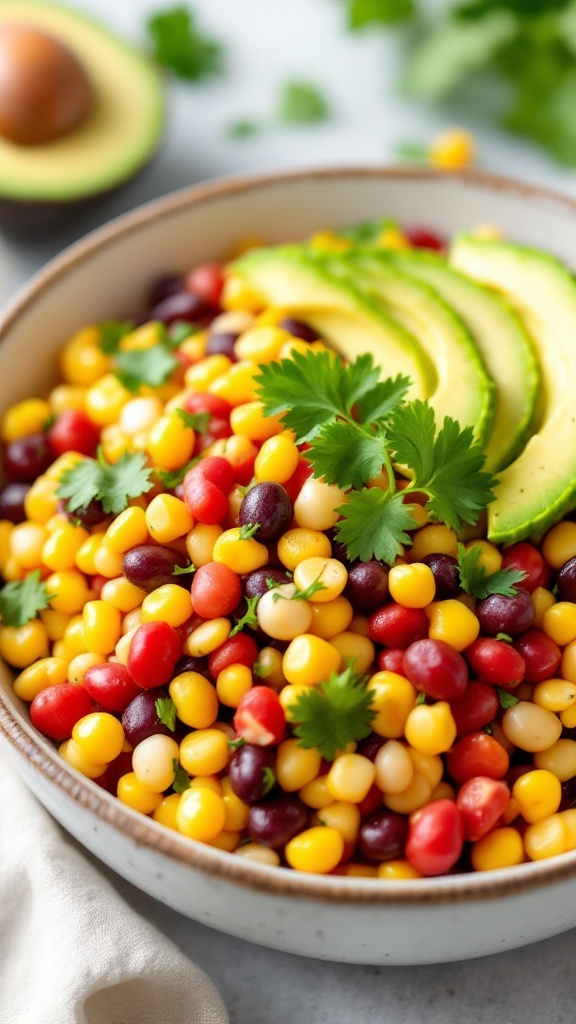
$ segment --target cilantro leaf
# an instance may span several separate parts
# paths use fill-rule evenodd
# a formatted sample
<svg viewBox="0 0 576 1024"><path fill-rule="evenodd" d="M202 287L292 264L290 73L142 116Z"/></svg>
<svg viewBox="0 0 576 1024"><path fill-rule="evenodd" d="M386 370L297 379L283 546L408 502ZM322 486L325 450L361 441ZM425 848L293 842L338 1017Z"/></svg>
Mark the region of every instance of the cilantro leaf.
<svg viewBox="0 0 576 1024"><path fill-rule="evenodd" d="M260 126L256 121L245 118L247 119L241 119L230 124L227 129L227 134L230 138L239 139L243 139L253 137L259 133L260 129Z"/></svg>
<svg viewBox="0 0 576 1024"><path fill-rule="evenodd" d="M211 413L207 412L191 413L184 409L178 408L175 413L182 419L186 427L192 428L197 434L204 435L207 431L208 424L211 418Z"/></svg>
<svg viewBox="0 0 576 1024"><path fill-rule="evenodd" d="M493 488L497 482L490 474L482 471L485 459L480 442L474 441L472 427L461 428L456 421L446 416L437 437L434 411L425 402L416 401L398 407L392 412L388 426L390 448L394 453L396 461L411 468L414 474L413 489L423 491L428 495L427 510L457 532L464 522L475 523L479 515L494 498Z"/></svg>
<svg viewBox="0 0 576 1024"><path fill-rule="evenodd" d="M292 600L311 600L317 592L327 589L325 584L318 579L315 579L309 586L302 590L297 587L291 599Z"/></svg>
<svg viewBox="0 0 576 1024"><path fill-rule="evenodd" d="M38 613L48 607L50 602L55 595L48 593L45 584L41 582L40 570L38 569L30 573L22 580L12 581L4 585L0 591L0 615L3 626L20 627L37 617Z"/></svg>
<svg viewBox="0 0 576 1024"><path fill-rule="evenodd" d="M311 83L300 81L291 81L283 85L279 101L277 114L280 121L287 123L308 124L326 120L329 116L329 104L318 88Z"/></svg>
<svg viewBox="0 0 576 1024"><path fill-rule="evenodd" d="M161 481L164 487L168 490L173 490L183 481L188 471L200 461L200 456L196 456L183 466L175 470L167 470L155 468L155 473Z"/></svg>
<svg viewBox="0 0 576 1024"><path fill-rule="evenodd" d="M104 513L117 515L128 506L129 499L137 497L149 491L153 487L152 469L146 466L146 457L141 451L133 454L124 453L114 465L106 461L99 450L97 460L87 458L80 461L62 474L57 492L57 496L66 500L67 511L71 512L86 507L92 499L101 500Z"/></svg>
<svg viewBox="0 0 576 1024"><path fill-rule="evenodd" d="M194 13L187 7L183 5L155 13L148 21L147 27L154 49L154 56L158 63L167 68L179 77L192 81L197 81L221 70L221 46L214 41L204 36L197 27Z"/></svg>
<svg viewBox="0 0 576 1024"><path fill-rule="evenodd" d="M500 594L506 596L512 596L516 594L515 585L520 583L526 578L526 573L520 570L510 569L501 569L489 575L480 561L482 551L478 545L474 545L467 551L462 543L458 543L458 570L462 587L467 594L483 599L493 594Z"/></svg>
<svg viewBox="0 0 576 1024"><path fill-rule="evenodd" d="M399 143L395 146L394 153L398 160L402 161L418 163L426 163L428 159L428 146L418 142L404 141Z"/></svg>
<svg viewBox="0 0 576 1024"><path fill-rule="evenodd" d="M155 388L165 384L176 369L180 366L180 362L162 342L147 349L120 351L115 355L115 366L113 371L120 382L126 389L134 393L138 392L140 386L145 385Z"/></svg>
<svg viewBox="0 0 576 1024"><path fill-rule="evenodd" d="M344 749L349 742L361 740L370 734L372 720L376 713L371 707L373 695L366 687L366 677L359 676L350 664L341 674L332 673L329 679L301 694L288 709L291 719L295 723L294 732L299 738L299 746L309 749L317 748L326 760L333 761L338 751Z"/></svg>
<svg viewBox="0 0 576 1024"><path fill-rule="evenodd" d="M399 374L396 378L389 378L380 381L368 391L360 397L356 404L358 418L363 423L372 423L386 418L394 409L404 401L411 383L410 378Z"/></svg>
<svg viewBox="0 0 576 1024"><path fill-rule="evenodd" d="M172 323L167 333L167 342L171 348L176 349L187 339L200 331L200 327L196 324L192 322L183 320L177 320Z"/></svg>
<svg viewBox="0 0 576 1024"><path fill-rule="evenodd" d="M241 618L236 620L236 624L228 636L233 637L247 626L253 629L258 628L258 620L256 612L256 607L261 595L255 595L247 600L247 610Z"/></svg>
<svg viewBox="0 0 576 1024"><path fill-rule="evenodd" d="M496 689L500 706L505 709L513 706L519 702L519 698L507 691L497 686Z"/></svg>
<svg viewBox="0 0 576 1024"><path fill-rule="evenodd" d="M410 19L415 12L414 0L349 0L348 23L350 29L355 30L374 24L387 25L393 25Z"/></svg>
<svg viewBox="0 0 576 1024"><path fill-rule="evenodd" d="M338 484L340 488L353 487L361 487L380 471L383 465L385 448L385 431L379 430L372 436L360 432L357 427L342 420L336 420L326 424L315 438L314 443L307 455L314 470L314 476L324 478L327 484Z"/></svg>
<svg viewBox="0 0 576 1024"><path fill-rule="evenodd" d="M438 100L454 90L469 73L489 65L505 46L514 39L518 28L517 18L512 12L501 8L487 12L482 18L471 20L449 17L427 32L411 57L403 77L403 88L407 94L429 100Z"/></svg>
<svg viewBox="0 0 576 1024"><path fill-rule="evenodd" d="M179 576L193 573L197 571L197 567L193 562L189 566L183 567L177 564L174 564L173 569L173 576Z"/></svg>
<svg viewBox="0 0 576 1024"><path fill-rule="evenodd" d="M160 722L167 727L170 731L174 732L176 724L176 707L171 697L159 697L155 702L155 707L157 716Z"/></svg>
<svg viewBox="0 0 576 1024"><path fill-rule="evenodd" d="M121 340L133 331L135 326L133 321L128 320L126 321L105 321L99 325L100 335L100 347L103 353L109 355L113 355L118 352Z"/></svg>
<svg viewBox="0 0 576 1024"><path fill-rule="evenodd" d="M350 418L354 405L362 400L378 383L380 371L374 367L370 353L360 356L352 363L345 365L339 357L328 351L313 352L309 350L305 353L294 352L293 357L263 365L255 379L257 387L257 397L264 405L266 412L272 415L281 414L284 426L295 431L299 443L311 440L321 429L323 425L338 417Z"/></svg>
<svg viewBox="0 0 576 1024"><path fill-rule="evenodd" d="M181 766L177 758L172 759L172 766L175 773L175 777L172 786L174 792L180 794L186 791L190 787L191 777Z"/></svg>
<svg viewBox="0 0 576 1024"><path fill-rule="evenodd" d="M387 218L383 219L358 223L349 228L344 228L339 231L339 235L357 245L365 247L377 247L383 233L390 228L399 229L398 223Z"/></svg>
<svg viewBox="0 0 576 1024"><path fill-rule="evenodd" d="M251 524L245 524L241 526L239 534L239 540L245 540L253 538L261 528L261 524L257 523L253 523Z"/></svg>
<svg viewBox="0 0 576 1024"><path fill-rule="evenodd" d="M264 787L262 795L264 797L273 789L276 784L276 776L273 770L269 765L264 768L263 777Z"/></svg>
<svg viewBox="0 0 576 1024"><path fill-rule="evenodd" d="M350 492L347 503L340 506L336 509L343 517L335 526L338 541L345 545L350 561L358 557L361 561L380 560L392 565L402 550L403 545L411 543L411 538L406 531L415 529L417 524L410 511L410 507L404 504L401 492L392 496L376 487Z"/></svg>

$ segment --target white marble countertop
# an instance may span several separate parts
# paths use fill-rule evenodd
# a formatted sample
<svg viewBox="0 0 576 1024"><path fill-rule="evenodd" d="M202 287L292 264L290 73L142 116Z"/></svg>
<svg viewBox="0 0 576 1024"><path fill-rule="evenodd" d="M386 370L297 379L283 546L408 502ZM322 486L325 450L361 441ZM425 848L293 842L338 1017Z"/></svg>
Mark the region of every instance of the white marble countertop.
<svg viewBox="0 0 576 1024"><path fill-rule="evenodd" d="M157 195L215 176L256 170L342 164L376 164L389 160L398 141L427 140L457 117L448 109L442 113L400 100L393 90L398 58L396 46L385 33L368 33L354 37L342 31L342 4L331 0L195 0L193 4L207 30L227 44L226 75L200 86L171 85L169 98L170 114L165 146L151 168L127 190L65 228L42 239L28 240L0 236L0 306L5 304L24 281L51 256L93 227ZM114 883L136 910L156 925L207 971L223 994L233 1024L374 1024L558 1024L574 1020L576 930L525 949L466 963L413 968L385 968L319 963L256 947L205 928L160 905L116 877ZM254 138L236 141L226 135L226 126L239 119L268 120L279 84L292 78L316 81L330 98L335 114L329 122L307 129L269 127ZM481 163L492 169L576 193L576 176L558 170L532 148L482 126L481 117L468 116L466 125L478 134ZM96 15L133 42L142 40L145 13L162 5L154 0L76 0L73 6Z"/></svg>

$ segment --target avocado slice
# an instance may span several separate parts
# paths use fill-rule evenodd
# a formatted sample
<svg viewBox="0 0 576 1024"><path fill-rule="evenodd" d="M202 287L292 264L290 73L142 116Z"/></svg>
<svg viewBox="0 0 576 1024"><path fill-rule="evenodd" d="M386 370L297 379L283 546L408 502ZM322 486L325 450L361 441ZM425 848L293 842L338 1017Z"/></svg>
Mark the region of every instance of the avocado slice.
<svg viewBox="0 0 576 1024"><path fill-rule="evenodd" d="M4 220L11 215L11 222L17 227L20 220L34 220L34 215L47 206L55 212L68 205L75 207L81 200L108 192L132 177L149 161L159 142L164 122L164 105L162 81L158 70L146 57L121 42L95 22L72 10L32 0L3 0L0 4L0 25L14 24L40 30L59 40L78 58L88 77L93 93L92 106L85 120L67 134L40 145L20 145L0 137L0 202Z"/></svg>
<svg viewBox="0 0 576 1024"><path fill-rule="evenodd" d="M492 472L498 471L513 461L522 450L533 427L540 381L540 373L533 344L520 319L508 303L494 292L465 277L447 264L443 257L415 250L388 254L388 259L401 270L428 283L462 320L469 330L495 384L495 402L492 426L485 445L486 469Z"/></svg>
<svg viewBox="0 0 576 1024"><path fill-rule="evenodd" d="M381 366L385 377L395 377L399 372L409 377L412 383L409 393L411 398L427 398L436 387L436 376L433 364L409 332L403 328L374 301L352 284L340 279L302 246L281 246L249 251L231 264L230 272L243 278L250 289L260 296L265 304L281 308L310 324L332 347L349 359L368 352L372 354L375 365Z"/></svg>
<svg viewBox="0 0 576 1024"><path fill-rule="evenodd" d="M332 273L362 289L370 298L378 300L384 310L414 335L433 361L437 372L437 385L429 399L439 423L448 415L462 426L472 426L477 439L485 441L492 424L494 401L494 386L470 334L462 321L431 287L398 269L384 255L372 250L353 249L337 255L314 257Z"/></svg>
<svg viewBox="0 0 576 1024"><path fill-rule="evenodd" d="M553 257L531 248L464 235L456 239L450 252L450 262L460 271L502 293L521 316L534 342L542 375L543 404L542 419L537 433L532 435L522 452L500 475L495 501L488 508L488 536L496 543L514 542L529 536L538 536L576 504L576 414L574 410L574 395L576 391L576 283L570 271Z"/></svg>

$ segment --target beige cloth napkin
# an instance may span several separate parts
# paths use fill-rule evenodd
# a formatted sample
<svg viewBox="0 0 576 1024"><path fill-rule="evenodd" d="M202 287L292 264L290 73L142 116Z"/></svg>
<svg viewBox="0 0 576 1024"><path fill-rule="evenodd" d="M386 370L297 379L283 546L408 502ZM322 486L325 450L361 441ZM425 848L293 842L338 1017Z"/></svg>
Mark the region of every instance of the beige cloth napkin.
<svg viewBox="0 0 576 1024"><path fill-rule="evenodd" d="M206 975L150 924L134 912L99 871L78 850L24 786L0 744L0 1024L227 1024L228 1017L220 996Z"/></svg>

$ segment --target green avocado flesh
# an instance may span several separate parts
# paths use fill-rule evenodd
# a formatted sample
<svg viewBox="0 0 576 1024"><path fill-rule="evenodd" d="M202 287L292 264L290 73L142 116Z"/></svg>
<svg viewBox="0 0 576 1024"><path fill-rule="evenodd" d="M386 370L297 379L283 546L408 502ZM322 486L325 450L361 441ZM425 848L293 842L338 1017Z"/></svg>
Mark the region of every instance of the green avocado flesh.
<svg viewBox="0 0 576 1024"><path fill-rule="evenodd" d="M464 235L455 240L449 260L459 271L503 294L522 318L534 342L542 376L543 401L541 422L537 432L531 436L522 452L500 475L495 500L488 509L488 535L495 543L512 542L530 535L537 537L576 503L576 316L576 284L569 270L552 257L535 250L502 242L486 241Z"/></svg>
<svg viewBox="0 0 576 1024"><path fill-rule="evenodd" d="M21 201L69 201L108 190L134 175L149 159L158 145L164 122L164 104L161 78L153 64L90 20L71 10L30 0L1 0L0 5L0 22L24 23L53 35L72 50L83 65L93 87L94 105L85 122L65 136L40 146L21 146L0 138L0 197Z"/></svg>
<svg viewBox="0 0 576 1024"><path fill-rule="evenodd" d="M295 246L264 249L250 252L236 261L232 267L262 299L264 303L287 310L290 314L305 320L336 350L351 360L362 353L371 352L375 365L382 367L383 377L395 377L399 372L409 377L412 382L409 398L429 398L436 386L436 376L433 364L409 332L405 330L372 299L351 284L340 280L304 249Z"/></svg>
<svg viewBox="0 0 576 1024"><path fill-rule="evenodd" d="M437 376L437 385L429 399L439 425L446 415L457 421L461 426L473 426L476 438L484 442L491 427L494 403L494 387L472 338L463 322L432 288L404 273L389 263L385 256L371 250L352 250L335 257L318 257L319 261L332 273L353 284L381 304L383 309L412 334L434 362Z"/></svg>
<svg viewBox="0 0 576 1024"><path fill-rule="evenodd" d="M389 254L388 259L399 269L428 283L462 320L470 332L495 386L495 403L492 427L485 444L486 469L494 473L509 464L519 454L526 443L534 422L540 379L539 369L533 344L517 315L505 300L448 266L444 258L419 251L408 251Z"/></svg>

